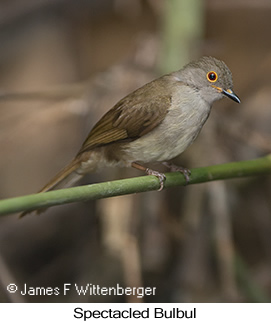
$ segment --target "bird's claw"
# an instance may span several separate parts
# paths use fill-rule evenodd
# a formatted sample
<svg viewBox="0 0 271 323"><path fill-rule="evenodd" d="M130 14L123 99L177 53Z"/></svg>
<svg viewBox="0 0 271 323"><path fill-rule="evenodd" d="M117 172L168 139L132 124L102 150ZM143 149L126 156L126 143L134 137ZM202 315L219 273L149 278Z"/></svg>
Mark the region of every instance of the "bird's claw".
<svg viewBox="0 0 271 323"><path fill-rule="evenodd" d="M146 168L146 171L145 171L147 175L152 175L157 177L158 178L160 185L160 189L159 187L158 191L162 191L164 187L164 183L166 179L166 178L165 174L159 172L148 168Z"/></svg>
<svg viewBox="0 0 271 323"><path fill-rule="evenodd" d="M180 167L180 169L178 171L182 173L184 175L186 183L186 185L189 183L190 179L191 172L190 170L186 168Z"/></svg>

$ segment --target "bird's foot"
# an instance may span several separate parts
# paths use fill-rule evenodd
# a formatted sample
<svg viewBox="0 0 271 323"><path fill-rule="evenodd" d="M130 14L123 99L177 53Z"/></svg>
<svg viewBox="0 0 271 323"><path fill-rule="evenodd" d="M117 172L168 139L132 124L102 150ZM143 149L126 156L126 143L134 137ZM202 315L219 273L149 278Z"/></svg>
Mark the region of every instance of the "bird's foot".
<svg viewBox="0 0 271 323"><path fill-rule="evenodd" d="M166 178L165 174L159 172L148 168L147 167L145 171L147 175L151 175L155 176L159 179L160 187L158 190L158 191L162 191L164 187L164 183L166 179Z"/></svg>
<svg viewBox="0 0 271 323"><path fill-rule="evenodd" d="M165 174L159 172L143 166L137 163L134 162L130 165L133 167L140 170L145 172L148 175L152 175L157 177L159 181L160 185L160 189L159 187L158 191L162 191L164 187L164 183L166 179L166 178Z"/></svg>
<svg viewBox="0 0 271 323"><path fill-rule="evenodd" d="M181 172L185 178L186 184L188 184L190 180L191 171L188 169L181 166L177 166L169 162L163 162L162 164L168 168L172 172Z"/></svg>

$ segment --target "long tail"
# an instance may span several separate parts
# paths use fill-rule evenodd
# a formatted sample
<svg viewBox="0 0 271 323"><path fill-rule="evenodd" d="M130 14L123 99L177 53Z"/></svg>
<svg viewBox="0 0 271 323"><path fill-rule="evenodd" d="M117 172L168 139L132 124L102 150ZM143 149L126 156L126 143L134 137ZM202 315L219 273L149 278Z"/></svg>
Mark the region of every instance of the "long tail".
<svg viewBox="0 0 271 323"><path fill-rule="evenodd" d="M62 188L70 186L78 181L83 175L77 173L76 171L79 167L81 163L82 162L78 159L76 158L64 168L51 179L38 193L45 192L58 188ZM30 210L32 211L26 211L20 214L20 218L24 216L29 213L33 212L35 210ZM47 209L39 209L36 213L40 213L46 210Z"/></svg>
<svg viewBox="0 0 271 323"><path fill-rule="evenodd" d="M75 171L80 165L80 160L76 159L75 159L71 162L53 177L39 192L45 192L58 188L62 188L70 186L77 182L82 176L75 172Z"/></svg>

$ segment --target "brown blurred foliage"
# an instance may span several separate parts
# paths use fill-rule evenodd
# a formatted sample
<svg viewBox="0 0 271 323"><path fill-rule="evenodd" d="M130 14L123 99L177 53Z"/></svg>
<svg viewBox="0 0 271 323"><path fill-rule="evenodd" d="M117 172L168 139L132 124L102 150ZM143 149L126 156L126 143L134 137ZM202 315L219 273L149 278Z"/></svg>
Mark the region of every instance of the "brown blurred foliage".
<svg viewBox="0 0 271 323"><path fill-rule="evenodd" d="M271 180L267 177L217 182L90 202L52 208L40 216L29 216L19 221L16 216L0 217L0 302L215 302L268 301L271 296ZM1 0L0 7L0 198L7 198L35 192L76 154L85 137L98 118L126 94L156 77L161 45L161 25L164 1L142 0L45 0L41 1L25 0ZM210 55L223 59L232 70L236 92L243 102L238 106L226 99L216 104L199 138L176 162L189 168L254 158L268 153L271 149L271 43L268 38L271 25L271 6L268 1L205 1L205 26L204 37L199 45L199 55ZM90 296L79 296L72 292L66 296L22 296L18 293L9 295L5 287L12 282L18 285L62 287L64 283L84 285L88 283L104 286L156 286L157 293L142 300L134 297ZM135 170L115 169L87 176L81 184L105 181L120 178L143 175Z"/></svg>

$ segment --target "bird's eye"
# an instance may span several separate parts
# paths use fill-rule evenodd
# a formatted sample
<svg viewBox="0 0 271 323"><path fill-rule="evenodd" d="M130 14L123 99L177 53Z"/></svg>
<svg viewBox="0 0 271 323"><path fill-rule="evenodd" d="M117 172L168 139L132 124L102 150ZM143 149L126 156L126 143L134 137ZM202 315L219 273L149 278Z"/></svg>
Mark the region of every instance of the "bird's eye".
<svg viewBox="0 0 271 323"><path fill-rule="evenodd" d="M209 71L211 72L208 72L206 76L207 76L208 81L212 82L216 82L218 78L217 73L213 71Z"/></svg>

